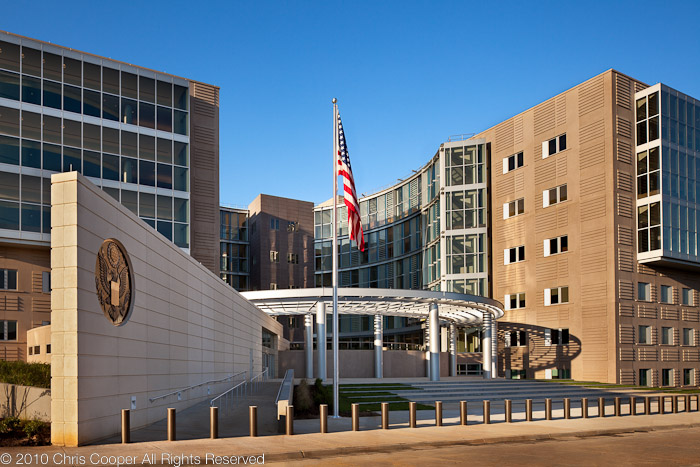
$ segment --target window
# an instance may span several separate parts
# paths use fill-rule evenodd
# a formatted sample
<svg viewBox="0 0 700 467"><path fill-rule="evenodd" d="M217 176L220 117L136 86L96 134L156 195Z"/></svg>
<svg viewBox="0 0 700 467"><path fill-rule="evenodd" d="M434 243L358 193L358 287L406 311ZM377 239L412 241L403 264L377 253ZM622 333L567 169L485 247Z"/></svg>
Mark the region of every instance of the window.
<svg viewBox="0 0 700 467"><path fill-rule="evenodd" d="M270 290L277 290L277 284L275 283L270 283Z"/></svg>
<svg viewBox="0 0 700 467"><path fill-rule="evenodd" d="M686 346L693 346L694 344L694 329L692 328L684 328L683 331L683 345Z"/></svg>
<svg viewBox="0 0 700 467"><path fill-rule="evenodd" d="M51 354L51 344L47 344L46 347L46 352L47 354Z"/></svg>
<svg viewBox="0 0 700 467"><path fill-rule="evenodd" d="M287 232L294 232L298 230L299 228L299 223L294 221L289 221L287 227Z"/></svg>
<svg viewBox="0 0 700 467"><path fill-rule="evenodd" d="M639 369L639 385L642 386L650 386L651 384L651 370L649 369Z"/></svg>
<svg viewBox="0 0 700 467"><path fill-rule="evenodd" d="M638 333L638 343L641 344L651 344L651 326L645 325L640 325L638 328L639 332Z"/></svg>
<svg viewBox="0 0 700 467"><path fill-rule="evenodd" d="M43 271L42 274L42 292L45 293L50 293L51 289L51 275L50 271Z"/></svg>
<svg viewBox="0 0 700 467"><path fill-rule="evenodd" d="M694 385L694 370L692 369L684 369L683 372L683 385L686 386L690 386ZM686 411L688 411L687 408Z"/></svg>
<svg viewBox="0 0 700 467"><path fill-rule="evenodd" d="M544 299L545 303L545 306L560 304L569 303L569 296L568 285L563 287L559 287L544 289L545 295Z"/></svg>
<svg viewBox="0 0 700 467"><path fill-rule="evenodd" d="M279 261L279 253L276 251L272 251L271 249L270 254L270 261L274 263L278 263Z"/></svg>
<svg viewBox="0 0 700 467"><path fill-rule="evenodd" d="M17 290L17 270L5 269L0 269L0 289L11 290Z"/></svg>
<svg viewBox="0 0 700 467"><path fill-rule="evenodd" d="M688 306L693 306L694 304L693 299L692 290L688 288L683 288L682 291L682 304Z"/></svg>
<svg viewBox="0 0 700 467"><path fill-rule="evenodd" d="M526 304L525 299L525 292L521 292L523 293L507 294L506 293L504 302L505 304L506 310L512 310L516 309L525 308Z"/></svg>
<svg viewBox="0 0 700 467"><path fill-rule="evenodd" d="M523 158L523 151L518 153L510 156L503 159L503 172L504 174L511 171L521 167L524 165Z"/></svg>
<svg viewBox="0 0 700 467"><path fill-rule="evenodd" d="M270 230L279 230L280 226L279 221L279 219L272 217L270 219Z"/></svg>
<svg viewBox="0 0 700 467"><path fill-rule="evenodd" d="M457 375L482 375L482 364L457 364Z"/></svg>
<svg viewBox="0 0 700 467"><path fill-rule="evenodd" d="M637 299L641 301L651 301L651 288L649 283L642 282L638 282L638 295Z"/></svg>
<svg viewBox="0 0 700 467"><path fill-rule="evenodd" d="M659 202L655 202L650 204L642 205L637 207L638 237L638 253L661 249L661 211Z"/></svg>
<svg viewBox="0 0 700 467"><path fill-rule="evenodd" d="M664 386L669 386L673 385L673 369L662 369L662 380L661 385Z"/></svg>
<svg viewBox="0 0 700 467"><path fill-rule="evenodd" d="M30 346L28 348L28 355L31 355L29 356L33 355L33 348L34 347Z"/></svg>
<svg viewBox="0 0 700 467"><path fill-rule="evenodd" d="M671 286L661 285L660 288L660 302L663 303L673 303L673 291Z"/></svg>
<svg viewBox="0 0 700 467"><path fill-rule="evenodd" d="M525 252L524 245L510 248L504 250L504 264L506 265L518 262L525 261Z"/></svg>
<svg viewBox="0 0 700 467"><path fill-rule="evenodd" d="M12 341L17 340L17 321L3 320L0 323L0 340L8 341Z"/></svg>
<svg viewBox="0 0 700 467"><path fill-rule="evenodd" d="M520 198L520 199L509 202L503 204L503 218L505 219L519 215L524 213L524 198Z"/></svg>
<svg viewBox="0 0 700 467"><path fill-rule="evenodd" d="M639 145L659 139L659 95L657 91L653 93L641 98L636 101L636 144Z"/></svg>
<svg viewBox="0 0 700 467"><path fill-rule="evenodd" d="M567 185L565 184L543 191L543 208L566 201L568 197Z"/></svg>
<svg viewBox="0 0 700 467"><path fill-rule="evenodd" d="M661 340L661 344L664 345L673 345L673 328L671 327L662 327L661 334L662 339Z"/></svg>
<svg viewBox="0 0 700 467"><path fill-rule="evenodd" d="M660 147L652 148L647 151L642 151L637 154L637 197L638 199L659 194L660 186L660 156L659 158Z"/></svg>
<svg viewBox="0 0 700 467"><path fill-rule="evenodd" d="M560 328L561 329L545 329L545 346L560 345L569 345L569 330Z"/></svg>
<svg viewBox="0 0 700 467"><path fill-rule="evenodd" d="M550 239L544 239L544 255L545 257L569 251L568 250L568 236L564 235L566 236L562 236Z"/></svg>
<svg viewBox="0 0 700 467"><path fill-rule="evenodd" d="M571 371L570 369L562 368L555 368L551 370L552 372L552 379L571 379Z"/></svg>
<svg viewBox="0 0 700 467"><path fill-rule="evenodd" d="M35 346L34 347L34 355L39 355L40 353L40 347L41 346L37 345Z"/></svg>
<svg viewBox="0 0 700 467"><path fill-rule="evenodd" d="M518 347L527 345L527 339L525 331L507 331L505 334L505 347Z"/></svg>
<svg viewBox="0 0 700 467"><path fill-rule="evenodd" d="M299 260L298 258L298 254L294 253L288 253L287 258L287 262L291 264L298 264Z"/></svg>
<svg viewBox="0 0 700 467"><path fill-rule="evenodd" d="M542 142L542 157L543 159L562 151L567 148L566 139L566 134L563 134L547 141Z"/></svg>

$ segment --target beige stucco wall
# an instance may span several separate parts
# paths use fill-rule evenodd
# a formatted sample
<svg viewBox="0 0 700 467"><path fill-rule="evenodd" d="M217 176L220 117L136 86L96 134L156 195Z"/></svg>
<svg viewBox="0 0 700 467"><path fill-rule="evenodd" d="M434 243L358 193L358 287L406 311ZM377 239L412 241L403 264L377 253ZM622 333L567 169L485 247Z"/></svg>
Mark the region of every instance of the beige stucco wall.
<svg viewBox="0 0 700 467"><path fill-rule="evenodd" d="M54 175L52 179L52 338L52 444L73 446L104 438L120 431L120 409L130 408L132 396L137 407L131 411L131 427L137 428L165 417L167 407L183 409L226 389L223 385L211 386L211 395L207 396L207 385L183 393L181 402L176 395L150 402L150 398L203 382L225 377L239 371L250 370L251 360L256 374L262 367L262 327L281 335L281 325L253 306L206 268L166 239L82 176L74 172ZM97 250L108 237L123 243L132 265L134 306L130 318L121 327L116 327L104 316L96 295L94 274Z"/></svg>
<svg viewBox="0 0 700 467"><path fill-rule="evenodd" d="M12 416L27 420L33 420L50 421L51 405L51 390L46 388L0 383L0 417L8 417Z"/></svg>
<svg viewBox="0 0 700 467"><path fill-rule="evenodd" d="M51 325L46 325L27 330L27 361L30 363L51 363L51 355L48 351L47 345L51 344ZM35 352L37 345L39 348L39 353ZM30 356L30 348L35 349Z"/></svg>

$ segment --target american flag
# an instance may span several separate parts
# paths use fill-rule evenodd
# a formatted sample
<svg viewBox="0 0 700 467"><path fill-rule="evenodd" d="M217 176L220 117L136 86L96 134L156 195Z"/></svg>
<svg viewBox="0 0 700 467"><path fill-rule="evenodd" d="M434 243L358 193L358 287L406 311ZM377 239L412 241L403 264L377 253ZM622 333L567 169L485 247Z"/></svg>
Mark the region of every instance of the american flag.
<svg viewBox="0 0 700 467"><path fill-rule="evenodd" d="M344 183L344 202L347 208L350 239L355 241L360 251L364 251L365 245L361 221L359 204L354 181L343 128L339 113L337 119L338 159L338 175L342 175Z"/></svg>

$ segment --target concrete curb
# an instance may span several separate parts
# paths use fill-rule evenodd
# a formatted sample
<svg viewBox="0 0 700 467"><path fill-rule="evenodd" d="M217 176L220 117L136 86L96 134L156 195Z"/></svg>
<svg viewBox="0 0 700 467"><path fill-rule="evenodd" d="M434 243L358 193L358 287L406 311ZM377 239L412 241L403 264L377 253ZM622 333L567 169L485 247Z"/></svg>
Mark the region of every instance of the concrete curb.
<svg viewBox="0 0 700 467"><path fill-rule="evenodd" d="M541 434L514 436L467 439L392 444L364 447L354 446L351 450L346 447L322 450L300 451L292 451L283 453L265 454L265 461L273 462L309 459L320 459L330 457L362 455L380 453L387 453L399 451L456 446L472 446L540 441L560 441L601 436L607 436L632 433L638 433L700 427L700 423L692 423L688 424L682 424L659 426L647 426L598 430L591 430L558 434Z"/></svg>

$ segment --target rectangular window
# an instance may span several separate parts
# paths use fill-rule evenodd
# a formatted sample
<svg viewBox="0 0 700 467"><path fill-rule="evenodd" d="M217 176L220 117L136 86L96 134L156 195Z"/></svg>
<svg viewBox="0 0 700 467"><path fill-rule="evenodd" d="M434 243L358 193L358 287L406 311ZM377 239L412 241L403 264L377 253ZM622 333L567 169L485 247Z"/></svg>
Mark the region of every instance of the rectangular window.
<svg viewBox="0 0 700 467"><path fill-rule="evenodd" d="M0 289L11 290L17 290L17 270L5 269L0 269Z"/></svg>
<svg viewBox="0 0 700 467"><path fill-rule="evenodd" d="M641 301L651 301L651 293L650 295L651 288L649 283L642 282L638 282L638 284L637 299Z"/></svg>
<svg viewBox="0 0 700 467"><path fill-rule="evenodd" d="M505 335L506 339L505 344L506 347L519 347L526 346L527 342L526 331L508 331Z"/></svg>
<svg viewBox="0 0 700 467"><path fill-rule="evenodd" d="M693 386L694 384L694 369L684 369L683 372L683 385L686 386ZM688 411L688 409L685 410Z"/></svg>
<svg viewBox="0 0 700 467"><path fill-rule="evenodd" d="M516 200L509 202L503 204L503 219L505 219L519 215L524 213L524 197Z"/></svg>
<svg viewBox="0 0 700 467"><path fill-rule="evenodd" d="M270 283L270 290L277 290L277 284L275 283Z"/></svg>
<svg viewBox="0 0 700 467"><path fill-rule="evenodd" d="M8 341L12 341L17 340L17 321L6 320L2 320L0 323L0 340Z"/></svg>
<svg viewBox="0 0 700 467"><path fill-rule="evenodd" d="M651 344L651 327L647 325L640 325L638 328L638 343L641 344Z"/></svg>
<svg viewBox="0 0 700 467"><path fill-rule="evenodd" d="M503 172L504 174L511 171L521 167L524 165L523 156L523 151L518 153L510 156L503 159Z"/></svg>
<svg viewBox="0 0 700 467"><path fill-rule="evenodd" d="M504 264L506 265L518 262L525 261L525 254L524 245L510 248L504 250Z"/></svg>
<svg viewBox="0 0 700 467"><path fill-rule="evenodd" d="M288 253L287 258L288 263L293 264L298 264L299 260L298 259L298 254L294 253Z"/></svg>
<svg viewBox="0 0 700 467"><path fill-rule="evenodd" d="M664 345L673 345L673 328L671 327L662 327L661 333L662 339L661 344Z"/></svg>
<svg viewBox="0 0 700 467"><path fill-rule="evenodd" d="M544 159L548 157L564 150L567 148L566 134L564 134L542 143L542 158Z"/></svg>
<svg viewBox="0 0 700 467"><path fill-rule="evenodd" d="M569 328L560 328L558 329L545 329L545 346L560 345L569 345Z"/></svg>
<svg viewBox="0 0 700 467"><path fill-rule="evenodd" d="M45 293L50 293L51 291L51 273L48 271L43 271L42 274L42 292Z"/></svg>
<svg viewBox="0 0 700 467"><path fill-rule="evenodd" d="M279 261L279 253L276 251L270 251L270 261L276 263L280 262Z"/></svg>
<svg viewBox="0 0 700 467"><path fill-rule="evenodd" d="M46 352L47 354L51 354L51 344L47 344L46 347Z"/></svg>
<svg viewBox="0 0 700 467"><path fill-rule="evenodd" d="M565 184L543 191L543 208L566 201L568 198L567 185Z"/></svg>
<svg viewBox="0 0 700 467"><path fill-rule="evenodd" d="M660 288L660 302L663 303L673 303L673 291L671 286L661 285Z"/></svg>
<svg viewBox="0 0 700 467"><path fill-rule="evenodd" d="M642 386L650 386L651 382L651 370L649 369L639 369L639 385Z"/></svg>
<svg viewBox="0 0 700 467"><path fill-rule="evenodd" d="M544 240L544 256L547 257L553 255L562 253L568 251L568 235L558 237Z"/></svg>
<svg viewBox="0 0 700 467"><path fill-rule="evenodd" d="M683 288L682 291L682 304L688 306L694 306L693 300L692 289L687 288Z"/></svg>
<svg viewBox="0 0 700 467"><path fill-rule="evenodd" d="M279 230L279 219L272 217L270 219L270 230Z"/></svg>
<svg viewBox="0 0 700 467"><path fill-rule="evenodd" d="M683 345L686 346L691 346L695 345L694 336L694 329L692 328L684 328L683 331Z"/></svg>
<svg viewBox="0 0 700 467"><path fill-rule="evenodd" d="M662 369L662 380L661 385L664 386L672 386L673 384L673 369Z"/></svg>
<svg viewBox="0 0 700 467"><path fill-rule="evenodd" d="M569 301L569 295L568 286L559 287L549 288L544 290L545 296L544 295L545 306L568 303Z"/></svg>
<svg viewBox="0 0 700 467"><path fill-rule="evenodd" d="M504 302L505 304L506 310L512 310L516 309L525 308L526 304L525 299L525 292L521 292L523 293L507 294L506 293Z"/></svg>

